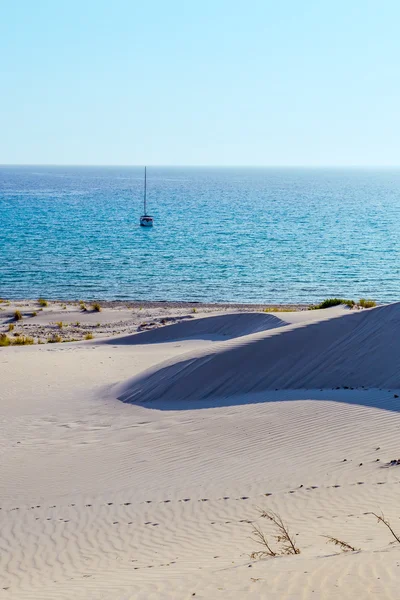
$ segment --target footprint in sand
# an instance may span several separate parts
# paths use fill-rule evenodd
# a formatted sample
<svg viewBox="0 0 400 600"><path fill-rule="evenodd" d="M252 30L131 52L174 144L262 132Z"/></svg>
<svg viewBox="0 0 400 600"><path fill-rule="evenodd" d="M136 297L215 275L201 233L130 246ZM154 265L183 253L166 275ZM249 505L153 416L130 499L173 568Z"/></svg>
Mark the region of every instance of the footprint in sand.
<svg viewBox="0 0 400 600"><path fill-rule="evenodd" d="M110 502L106 504L109 506L113 505L113 502Z"/></svg>
<svg viewBox="0 0 400 600"><path fill-rule="evenodd" d="M91 504L87 504L84 506L88 507L92 507L92 505Z"/></svg>
<svg viewBox="0 0 400 600"><path fill-rule="evenodd" d="M157 526L160 524L158 523L153 523L153 526Z"/></svg>
<svg viewBox="0 0 400 600"><path fill-rule="evenodd" d="M124 503L124 506L128 506L131 505L131 502L128 502Z"/></svg>
<svg viewBox="0 0 400 600"><path fill-rule="evenodd" d="M243 496L239 499L243 500L247 500L249 498L245 496Z"/></svg>
<svg viewBox="0 0 400 600"><path fill-rule="evenodd" d="M147 503L151 503L153 501L149 500L144 501Z"/></svg>
<svg viewBox="0 0 400 600"><path fill-rule="evenodd" d="M162 502L167 503L171 502L171 500L165 500Z"/></svg>
<svg viewBox="0 0 400 600"><path fill-rule="evenodd" d="M202 498L201 500L202 502L206 502L209 500L206 498Z"/></svg>

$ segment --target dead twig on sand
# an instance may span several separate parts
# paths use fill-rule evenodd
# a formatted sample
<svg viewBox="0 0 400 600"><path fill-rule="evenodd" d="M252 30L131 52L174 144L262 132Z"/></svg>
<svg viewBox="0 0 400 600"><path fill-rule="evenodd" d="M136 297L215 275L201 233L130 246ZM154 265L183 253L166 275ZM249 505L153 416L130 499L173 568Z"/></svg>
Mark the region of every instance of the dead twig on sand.
<svg viewBox="0 0 400 600"><path fill-rule="evenodd" d="M252 552L250 556L252 558L262 558L268 556L275 557L277 554L274 552L269 544L268 540L258 525L253 525L253 529L252 534L253 534L253 538L256 542L264 547L264 550Z"/></svg>
<svg viewBox="0 0 400 600"><path fill-rule="evenodd" d="M384 524L389 530L396 541L400 544L400 540L399 536L395 533L390 524L388 520L384 517L383 513L380 514L382 515L377 515L377 514L373 512L369 513L373 515L377 518L379 524L379 522L380 522Z"/></svg>
<svg viewBox="0 0 400 600"><path fill-rule="evenodd" d="M327 539L329 541L326 543L332 543L340 547L340 549L344 552L351 552L349 551L355 552L360 550L356 548L344 541L331 536L321 536Z"/></svg>

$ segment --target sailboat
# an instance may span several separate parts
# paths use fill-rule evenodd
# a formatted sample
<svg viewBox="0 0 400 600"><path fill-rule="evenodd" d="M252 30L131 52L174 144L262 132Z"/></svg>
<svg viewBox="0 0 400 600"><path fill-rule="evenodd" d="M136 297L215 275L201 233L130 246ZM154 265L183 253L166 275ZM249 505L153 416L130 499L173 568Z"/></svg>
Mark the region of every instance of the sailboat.
<svg viewBox="0 0 400 600"><path fill-rule="evenodd" d="M153 217L147 214L146 197L147 180L146 173L146 168L145 166L144 177L144 213L140 218L140 226L147 227L152 227L153 225Z"/></svg>

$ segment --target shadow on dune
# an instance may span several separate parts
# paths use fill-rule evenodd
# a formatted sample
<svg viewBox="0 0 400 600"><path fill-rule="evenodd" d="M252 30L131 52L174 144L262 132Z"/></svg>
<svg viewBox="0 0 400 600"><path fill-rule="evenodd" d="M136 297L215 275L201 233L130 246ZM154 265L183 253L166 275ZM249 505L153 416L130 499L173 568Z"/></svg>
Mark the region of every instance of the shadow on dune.
<svg viewBox="0 0 400 600"><path fill-rule="evenodd" d="M235 313L229 314L198 318L165 326L155 329L118 338L114 338L98 342L99 344L122 345L135 345L154 344L191 339L195 340L208 339L231 339L287 325L286 323L274 315L259 313Z"/></svg>
<svg viewBox="0 0 400 600"><path fill-rule="evenodd" d="M320 322L298 326L289 326L230 343L228 347L221 344L211 351L202 354L192 355L164 364L129 381L121 386L117 395L124 402L147 404L151 407L165 410L193 408L200 403L210 406L244 403L243 396L277 390L327 390L338 387L399 389L400 385L400 303L365 311L351 313Z"/></svg>

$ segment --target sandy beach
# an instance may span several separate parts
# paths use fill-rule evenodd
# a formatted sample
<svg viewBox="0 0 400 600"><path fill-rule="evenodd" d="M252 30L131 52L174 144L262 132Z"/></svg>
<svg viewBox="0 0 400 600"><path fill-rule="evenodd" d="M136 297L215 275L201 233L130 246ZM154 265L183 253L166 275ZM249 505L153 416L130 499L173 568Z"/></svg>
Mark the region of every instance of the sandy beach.
<svg viewBox="0 0 400 600"><path fill-rule="evenodd" d="M400 567L400 545L387 527L370 513L383 514L396 534L400 534L399 398L400 392L400 303L364 310L351 310L343 306L320 310L265 310L263 306L148 303L102 303L98 313L88 304L53 302L41 307L36 301L1 302L0 333L33 337L35 345L0 347L0 524L0 598L40 600L69 599L112 600L187 599L312 599L397 598ZM263 514L272 512L282 518L299 553L286 553L272 522ZM256 542L255 526L266 535L275 556L252 554L266 549ZM66 343L46 343L55 335ZM15 310L21 311L22 320L14 321ZM330 537L350 546L333 544Z"/></svg>

